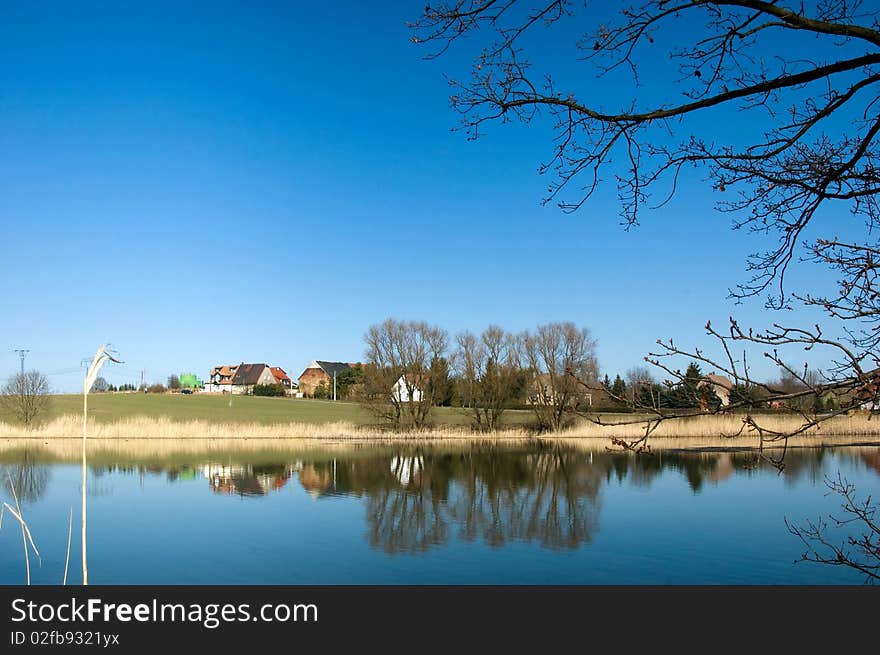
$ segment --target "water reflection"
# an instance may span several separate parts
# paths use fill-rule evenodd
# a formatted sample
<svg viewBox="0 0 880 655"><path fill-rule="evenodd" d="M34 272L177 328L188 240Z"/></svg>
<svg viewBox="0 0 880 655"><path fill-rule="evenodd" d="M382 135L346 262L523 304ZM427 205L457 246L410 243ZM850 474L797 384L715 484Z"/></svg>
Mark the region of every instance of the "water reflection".
<svg viewBox="0 0 880 655"><path fill-rule="evenodd" d="M0 463L0 497L14 505L14 498L9 484L14 487L20 503L24 505L38 501L46 491L51 475L51 466L36 460L34 453L25 451L11 463Z"/></svg>
<svg viewBox="0 0 880 655"><path fill-rule="evenodd" d="M663 474L677 473L695 495L738 476L767 475L771 467L750 452L664 452L649 456L636 456L626 453L592 452L544 444L514 448L478 445L456 450L414 446L377 449L360 449L336 454L267 454L229 453L222 456L181 456L171 461L121 462L91 467L96 480L109 473L164 476L169 483L203 484L212 494L258 499L295 486L292 480L318 504L336 496L360 497L364 502L367 539L371 547L391 554L422 552L454 540L500 547L512 542L530 542L552 550L574 549L593 540L599 529L604 488L614 484L647 489ZM51 466L38 461L30 452L0 458L0 475L12 477L24 501L35 502L46 490ZM822 449L801 449L788 452L783 478L788 486L805 479L819 485L828 473L825 463L830 451ZM880 448L836 449L837 457L880 475Z"/></svg>
<svg viewBox="0 0 880 655"><path fill-rule="evenodd" d="M202 467L202 474L209 482L211 491L220 494L246 496L263 496L283 488L294 472L292 466L282 464L265 466L207 464Z"/></svg>

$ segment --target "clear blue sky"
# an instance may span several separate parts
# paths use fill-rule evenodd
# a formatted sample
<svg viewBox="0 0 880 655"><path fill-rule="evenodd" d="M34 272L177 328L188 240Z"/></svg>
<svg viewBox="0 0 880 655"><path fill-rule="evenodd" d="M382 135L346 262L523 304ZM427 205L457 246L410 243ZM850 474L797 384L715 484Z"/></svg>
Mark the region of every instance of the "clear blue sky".
<svg viewBox="0 0 880 655"><path fill-rule="evenodd" d="M626 233L619 225L614 190L610 186L575 216L539 204L548 181L535 172L548 151L548 126L494 126L476 143L450 130L457 122L442 73L465 75L467 61L460 52L429 63L404 24L418 16L425 3L37 3L4 3L0 35L0 249L5 277L0 328L0 377L18 370L15 348L30 348L27 364L49 372L56 390L76 390L80 360L109 340L127 363L107 372L111 382L163 380L169 373L193 371L204 377L213 364L253 361L277 364L297 376L311 359L359 360L366 327L389 316L439 323L453 333L494 323L518 331L547 321L571 320L589 327L598 341L600 366L613 375L638 363L659 336L705 345L702 327L708 318L720 324L733 311L747 324L762 325L771 320L758 300L733 308L726 289L744 279L744 257L759 246L754 237L728 230L730 218L714 213L712 192L695 178L674 203L645 217L641 228Z"/></svg>

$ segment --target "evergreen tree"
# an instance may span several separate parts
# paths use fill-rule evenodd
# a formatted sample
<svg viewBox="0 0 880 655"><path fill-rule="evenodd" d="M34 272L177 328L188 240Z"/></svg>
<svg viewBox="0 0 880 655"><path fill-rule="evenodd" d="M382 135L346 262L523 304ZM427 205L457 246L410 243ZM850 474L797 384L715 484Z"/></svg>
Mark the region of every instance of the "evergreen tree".
<svg viewBox="0 0 880 655"><path fill-rule="evenodd" d="M613 384L611 388L613 395L619 398L624 398L627 390L626 384L619 374L615 378Z"/></svg>

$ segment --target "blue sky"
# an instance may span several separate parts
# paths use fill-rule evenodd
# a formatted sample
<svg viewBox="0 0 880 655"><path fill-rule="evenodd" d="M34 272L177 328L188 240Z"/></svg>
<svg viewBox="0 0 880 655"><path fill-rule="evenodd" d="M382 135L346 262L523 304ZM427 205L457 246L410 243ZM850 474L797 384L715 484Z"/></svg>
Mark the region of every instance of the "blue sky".
<svg viewBox="0 0 880 655"><path fill-rule="evenodd" d="M753 236L728 230L730 219L713 211L714 193L694 176L671 205L645 216L641 228L627 232L619 226L617 201L610 185L574 216L539 203L549 181L535 172L548 150L548 124L492 126L485 137L470 143L458 132L443 74L465 75L467 50L426 62L404 22L418 17L424 3L211 3L5 3L0 42L0 250L6 276L0 332L0 377L18 370L15 348L30 348L27 364L48 372L57 391L78 388L80 360L108 340L127 363L107 371L110 382L158 381L175 372L193 371L205 377L212 364L259 361L280 365L296 376L311 359L360 360L364 330L387 316L428 320L454 332L497 324L515 331L562 319L588 326L597 340L600 366L613 375L639 363L658 337L705 345L702 326L735 313L744 324L763 325L778 318L763 311L761 299L733 307L726 289L744 279L744 258L762 244ZM658 79L644 89L645 98L659 92ZM817 273L806 267L800 282Z"/></svg>

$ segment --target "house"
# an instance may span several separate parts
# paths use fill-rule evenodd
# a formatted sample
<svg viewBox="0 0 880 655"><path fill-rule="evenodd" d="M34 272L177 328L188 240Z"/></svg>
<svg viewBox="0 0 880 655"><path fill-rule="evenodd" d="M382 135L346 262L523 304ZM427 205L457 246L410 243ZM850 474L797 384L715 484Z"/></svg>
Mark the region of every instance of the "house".
<svg viewBox="0 0 880 655"><path fill-rule="evenodd" d="M282 385L285 389L287 394L290 395L294 394L298 389L298 385L294 383L282 368L275 366L269 368L275 382L273 383Z"/></svg>
<svg viewBox="0 0 880 655"><path fill-rule="evenodd" d="M698 384L698 388L704 387L709 387L719 399L721 407L725 407L730 405L730 395L734 385L727 377L717 374L713 372L705 376L703 380Z"/></svg>
<svg viewBox="0 0 880 655"><path fill-rule="evenodd" d="M854 388L855 403L858 408L869 411L877 411L880 407L880 369L874 369L861 376L862 382Z"/></svg>
<svg viewBox="0 0 880 655"><path fill-rule="evenodd" d="M401 375L395 383L392 389L392 394L395 401L400 402L412 402L416 403L421 402L424 395L424 388L427 383L427 376L419 376L409 379L405 375Z"/></svg>
<svg viewBox="0 0 880 655"><path fill-rule="evenodd" d="M533 378L531 391L525 399L526 404L533 405L544 405L553 406L562 401L562 397L568 397L567 403L573 406L582 405L593 406L593 393L573 377L569 376L556 376L554 389L554 377L547 373L540 373Z"/></svg>
<svg viewBox="0 0 880 655"><path fill-rule="evenodd" d="M257 364L248 364L240 363L237 368L231 382L231 392L238 394L250 394L254 386L259 385L274 385L276 380L269 366L263 363Z"/></svg>
<svg viewBox="0 0 880 655"><path fill-rule="evenodd" d="M210 393L227 393L231 392L232 384L232 380L238 367L223 365L212 368L208 379L204 386L204 391Z"/></svg>
<svg viewBox="0 0 880 655"><path fill-rule="evenodd" d="M299 392L306 397L310 397L314 395L315 391L322 382L332 395L334 378L338 377L340 373L354 367L355 365L343 362L334 362L315 360L307 366L298 379Z"/></svg>

